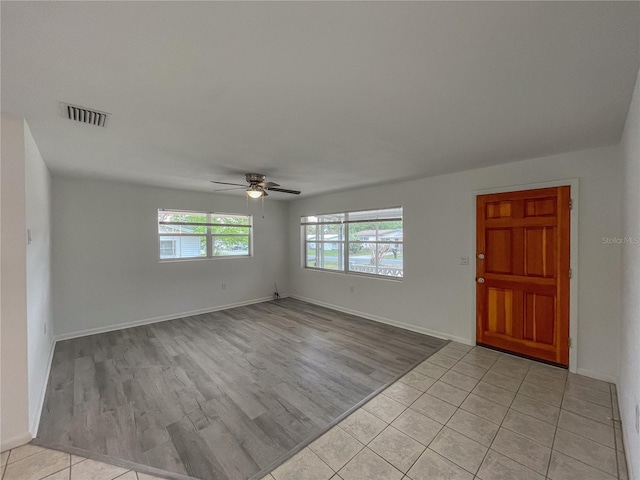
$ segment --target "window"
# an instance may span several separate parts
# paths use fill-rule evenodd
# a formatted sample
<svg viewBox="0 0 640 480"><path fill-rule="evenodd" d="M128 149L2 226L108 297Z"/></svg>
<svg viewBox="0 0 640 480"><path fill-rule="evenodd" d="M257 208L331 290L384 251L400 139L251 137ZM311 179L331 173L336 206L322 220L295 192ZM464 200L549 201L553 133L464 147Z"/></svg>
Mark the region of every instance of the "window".
<svg viewBox="0 0 640 480"><path fill-rule="evenodd" d="M175 240L160 240L160 254L161 258L173 258L175 255L175 247L176 243Z"/></svg>
<svg viewBox="0 0 640 480"><path fill-rule="evenodd" d="M220 257L243 256L251 256L251 239L252 217L248 215L239 215L169 210L159 209L158 214L159 260L194 259Z"/></svg>
<svg viewBox="0 0 640 480"><path fill-rule="evenodd" d="M354 273L376 275L399 278L403 277L403 207L340 213L301 217L304 258L304 266L308 268L337 271L347 273Z"/></svg>

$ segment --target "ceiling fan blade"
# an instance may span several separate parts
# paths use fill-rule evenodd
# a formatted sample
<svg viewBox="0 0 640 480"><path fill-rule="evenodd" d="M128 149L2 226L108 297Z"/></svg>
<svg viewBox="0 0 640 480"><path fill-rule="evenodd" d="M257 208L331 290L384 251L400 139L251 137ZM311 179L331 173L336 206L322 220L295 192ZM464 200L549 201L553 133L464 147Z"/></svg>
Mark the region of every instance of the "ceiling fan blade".
<svg viewBox="0 0 640 480"><path fill-rule="evenodd" d="M301 193L300 191L291 190L287 189L277 188L268 188L269 191L273 191L286 193L293 194L297 195Z"/></svg>
<svg viewBox="0 0 640 480"><path fill-rule="evenodd" d="M279 185L279 184L272 182L263 182L263 183L258 184L264 188L278 187Z"/></svg>
<svg viewBox="0 0 640 480"><path fill-rule="evenodd" d="M225 182L213 181L209 181L212 183L217 184L228 185L232 185L237 186L244 187L247 186L243 184L231 183Z"/></svg>
<svg viewBox="0 0 640 480"><path fill-rule="evenodd" d="M246 191L246 187L244 186L238 186L240 187L229 188L213 190L213 192L218 192L225 191L236 190L245 189Z"/></svg>

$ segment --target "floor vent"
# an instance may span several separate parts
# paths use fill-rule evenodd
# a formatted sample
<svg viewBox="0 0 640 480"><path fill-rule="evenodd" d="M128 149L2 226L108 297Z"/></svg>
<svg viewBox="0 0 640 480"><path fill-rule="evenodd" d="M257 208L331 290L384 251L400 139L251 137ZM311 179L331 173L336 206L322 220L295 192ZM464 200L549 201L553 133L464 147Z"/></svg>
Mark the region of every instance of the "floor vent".
<svg viewBox="0 0 640 480"><path fill-rule="evenodd" d="M106 127L107 118L111 115L108 113L73 105L62 103L64 117L70 120L101 127Z"/></svg>

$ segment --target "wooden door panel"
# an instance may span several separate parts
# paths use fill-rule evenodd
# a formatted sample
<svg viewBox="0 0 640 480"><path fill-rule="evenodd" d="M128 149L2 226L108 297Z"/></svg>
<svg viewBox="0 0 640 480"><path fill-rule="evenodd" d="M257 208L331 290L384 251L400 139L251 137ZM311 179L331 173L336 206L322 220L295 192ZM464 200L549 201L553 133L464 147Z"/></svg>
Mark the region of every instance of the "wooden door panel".
<svg viewBox="0 0 640 480"><path fill-rule="evenodd" d="M513 297L514 290L491 287L486 289L488 310L487 329L490 332L512 335L513 331L513 316L514 312Z"/></svg>
<svg viewBox="0 0 640 480"><path fill-rule="evenodd" d="M525 241L524 250L525 258L524 275L529 276L548 277L555 278L556 274L556 239L557 233L555 227L531 227L524 229L524 237Z"/></svg>
<svg viewBox="0 0 640 480"><path fill-rule="evenodd" d="M477 253L485 255L477 260L477 277L483 280L477 284L477 342L486 345L563 365L568 365L569 292L568 285L569 247L569 209L570 187L552 188L479 196L477 208Z"/></svg>
<svg viewBox="0 0 640 480"><path fill-rule="evenodd" d="M555 345L555 329L556 301L555 290L544 287L527 291L523 290L521 285L503 285L498 286L491 286L484 289L486 295L487 315L486 332L502 333L517 339L524 339L551 345Z"/></svg>
<svg viewBox="0 0 640 480"><path fill-rule="evenodd" d="M508 273L513 274L512 250L513 240L512 229L504 228L486 228L486 255L485 269L487 273Z"/></svg>
<svg viewBox="0 0 640 480"><path fill-rule="evenodd" d="M546 197L546 198L524 199L524 215L526 218L539 217L556 217L556 212L557 202L555 197Z"/></svg>
<svg viewBox="0 0 640 480"><path fill-rule="evenodd" d="M555 346L555 326L556 310L555 305L556 299L556 295L547 295L530 292L526 292L524 296L524 333L523 338L535 342Z"/></svg>
<svg viewBox="0 0 640 480"><path fill-rule="evenodd" d="M511 209L512 201L503 201L501 202L488 202L486 205L486 219L507 218L511 217Z"/></svg>

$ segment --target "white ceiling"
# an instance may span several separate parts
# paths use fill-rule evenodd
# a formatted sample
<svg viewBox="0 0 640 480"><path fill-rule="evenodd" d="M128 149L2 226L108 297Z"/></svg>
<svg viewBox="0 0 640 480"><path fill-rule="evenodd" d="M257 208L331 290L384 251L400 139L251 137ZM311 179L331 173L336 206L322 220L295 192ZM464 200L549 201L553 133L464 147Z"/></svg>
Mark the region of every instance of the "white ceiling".
<svg viewBox="0 0 640 480"><path fill-rule="evenodd" d="M283 186L309 194L433 175L619 142L639 64L640 2L251 2L1 2L2 111L26 117L47 164L54 174L102 177L162 186L210 191L215 188L208 180L242 181L244 172L259 171ZM61 117L60 101L113 113L106 129L74 123ZM289 198L275 193L270 198Z"/></svg>

